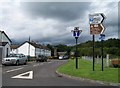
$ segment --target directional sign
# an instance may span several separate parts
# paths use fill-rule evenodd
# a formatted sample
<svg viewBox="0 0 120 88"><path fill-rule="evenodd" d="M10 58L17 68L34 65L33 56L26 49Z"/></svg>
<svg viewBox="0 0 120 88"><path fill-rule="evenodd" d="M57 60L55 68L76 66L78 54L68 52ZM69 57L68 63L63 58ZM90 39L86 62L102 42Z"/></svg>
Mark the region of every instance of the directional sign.
<svg viewBox="0 0 120 88"><path fill-rule="evenodd" d="M104 24L90 24L90 34L94 35L95 34L102 34L104 32L105 28L103 25Z"/></svg>
<svg viewBox="0 0 120 88"><path fill-rule="evenodd" d="M99 13L97 14L90 14L89 17L89 23L92 24L100 24L104 21L105 17L103 13Z"/></svg>

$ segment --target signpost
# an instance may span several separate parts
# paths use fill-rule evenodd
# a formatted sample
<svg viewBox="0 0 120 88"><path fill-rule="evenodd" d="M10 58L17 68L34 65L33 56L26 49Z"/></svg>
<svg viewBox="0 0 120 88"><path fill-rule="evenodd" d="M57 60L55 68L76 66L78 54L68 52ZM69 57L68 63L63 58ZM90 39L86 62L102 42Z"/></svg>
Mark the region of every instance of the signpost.
<svg viewBox="0 0 120 88"><path fill-rule="evenodd" d="M93 35L98 34L102 34L104 32L105 28L103 25L104 24L90 24L90 34L95 34Z"/></svg>
<svg viewBox="0 0 120 88"><path fill-rule="evenodd" d="M100 38L98 39L101 39L101 49L102 61L102 72L103 70L103 42L105 38L105 34L100 34Z"/></svg>
<svg viewBox="0 0 120 88"><path fill-rule="evenodd" d="M92 24L99 24L103 23L103 22L105 18L105 17L103 13L98 13L96 14L90 14L89 17L89 23Z"/></svg>
<svg viewBox="0 0 120 88"><path fill-rule="evenodd" d="M95 64L95 53L94 53L94 48L95 48L94 42L95 42L95 35L97 35L97 34L103 34L104 31L105 29L104 25L102 24L105 18L105 17L103 13L89 14L90 34L93 35L93 71L94 71L94 64ZM103 61L102 61L102 70L103 70ZM102 57L103 57L103 54L102 54ZM102 50L102 51L104 51ZM103 46L102 46L103 47ZM103 52L102 52L103 53Z"/></svg>
<svg viewBox="0 0 120 88"><path fill-rule="evenodd" d="M74 30L70 31L73 32L73 36L75 37L76 43L76 50L75 54L76 60L76 69L78 69L78 57L77 59L78 55L77 44L78 37L79 39L80 34L82 31L83 30L79 30L79 27L75 27Z"/></svg>

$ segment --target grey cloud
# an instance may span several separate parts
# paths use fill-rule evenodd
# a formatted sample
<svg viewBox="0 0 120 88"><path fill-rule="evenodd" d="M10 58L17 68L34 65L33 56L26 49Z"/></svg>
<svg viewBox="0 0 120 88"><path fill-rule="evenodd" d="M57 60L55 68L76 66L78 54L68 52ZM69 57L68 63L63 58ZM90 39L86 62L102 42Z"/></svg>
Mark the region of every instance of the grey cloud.
<svg viewBox="0 0 120 88"><path fill-rule="evenodd" d="M33 3L29 2L25 2L21 4L21 7L26 11L24 12L28 12L26 13L32 16L31 17L37 18L38 17L48 18L55 19L62 21L69 21L67 22L72 21L78 19L79 17L83 17L86 10L89 9L90 3L91 2L84 3L86 2L31 2Z"/></svg>

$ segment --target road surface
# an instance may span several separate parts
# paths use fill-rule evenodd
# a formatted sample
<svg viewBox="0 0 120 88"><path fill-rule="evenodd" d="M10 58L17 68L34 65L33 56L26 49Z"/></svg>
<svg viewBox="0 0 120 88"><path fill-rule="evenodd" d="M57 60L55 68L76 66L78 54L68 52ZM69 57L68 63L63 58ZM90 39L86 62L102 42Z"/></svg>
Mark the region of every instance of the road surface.
<svg viewBox="0 0 120 88"><path fill-rule="evenodd" d="M56 72L57 67L67 62L67 60L52 60L48 62L30 62L26 65L14 66L3 66L2 73L2 86L103 86L102 84L96 83L91 82L87 81L72 79L65 77L63 77L57 74L56 74L55 70Z"/></svg>

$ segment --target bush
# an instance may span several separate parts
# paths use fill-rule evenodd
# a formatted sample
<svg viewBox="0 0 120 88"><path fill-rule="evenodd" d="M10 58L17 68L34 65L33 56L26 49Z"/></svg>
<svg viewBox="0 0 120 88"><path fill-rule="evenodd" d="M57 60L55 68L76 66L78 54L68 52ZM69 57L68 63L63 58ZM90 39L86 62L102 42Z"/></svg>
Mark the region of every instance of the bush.
<svg viewBox="0 0 120 88"><path fill-rule="evenodd" d="M112 62L112 66L115 67L120 67L120 60L118 59L113 59Z"/></svg>

